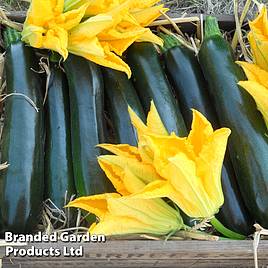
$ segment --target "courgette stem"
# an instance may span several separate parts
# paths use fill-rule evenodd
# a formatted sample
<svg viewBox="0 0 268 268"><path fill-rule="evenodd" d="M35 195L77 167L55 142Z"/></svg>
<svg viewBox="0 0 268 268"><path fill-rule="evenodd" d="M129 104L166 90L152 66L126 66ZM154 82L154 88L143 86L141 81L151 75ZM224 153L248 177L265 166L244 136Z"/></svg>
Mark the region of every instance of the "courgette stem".
<svg viewBox="0 0 268 268"><path fill-rule="evenodd" d="M207 16L205 22L205 39L209 38L213 36L220 35L221 37L221 32L218 23L217 18L212 16Z"/></svg>
<svg viewBox="0 0 268 268"><path fill-rule="evenodd" d="M163 39L164 43L164 46L162 47L162 51L165 52L172 48L177 46L181 46L181 44L179 40L175 37L169 34L165 34L161 33L158 35Z"/></svg>
<svg viewBox="0 0 268 268"><path fill-rule="evenodd" d="M214 217L214 218L211 219L210 222L217 231L222 234L228 238L236 240L242 240L246 238L246 236L239 234L227 228Z"/></svg>
<svg viewBox="0 0 268 268"><path fill-rule="evenodd" d="M6 27L6 28L4 32L4 42L5 48L8 48L11 44L15 44L21 41L21 33L14 29L9 27Z"/></svg>

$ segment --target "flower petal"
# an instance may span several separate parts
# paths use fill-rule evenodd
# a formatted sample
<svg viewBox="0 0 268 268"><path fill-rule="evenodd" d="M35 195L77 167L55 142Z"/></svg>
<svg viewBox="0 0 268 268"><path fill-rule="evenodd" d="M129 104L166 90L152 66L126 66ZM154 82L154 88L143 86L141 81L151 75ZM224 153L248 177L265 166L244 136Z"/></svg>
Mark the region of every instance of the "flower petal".
<svg viewBox="0 0 268 268"><path fill-rule="evenodd" d="M103 221L95 225L89 230L91 234L98 234L113 235L137 233L146 233L159 235L163 235L180 229L183 225L182 220L178 212L173 209L161 200L143 200L131 198L120 198L118 199L111 199L107 200L110 214L105 217Z"/></svg>
<svg viewBox="0 0 268 268"><path fill-rule="evenodd" d="M82 6L86 4L88 5L91 1L92 0L64 0L64 12L70 11L81 7Z"/></svg>
<svg viewBox="0 0 268 268"><path fill-rule="evenodd" d="M148 183L155 180L161 179L161 178L156 172L153 166L149 164L143 163L133 159L134 158L121 157L123 156L105 155L107 156L102 156L98 158L104 159L114 166L120 167L123 172L127 167L137 178L138 178L142 181L147 184Z"/></svg>
<svg viewBox="0 0 268 268"><path fill-rule="evenodd" d="M204 145L213 133L213 129L212 126L208 120L199 112L193 109L193 117L192 128L188 137L188 142L193 146L195 154L198 155L202 149L203 143Z"/></svg>
<svg viewBox="0 0 268 268"><path fill-rule="evenodd" d="M146 134L147 132L147 127L143 122L132 109L129 105L128 108L129 115L131 119L132 125L136 128L139 140L141 137L141 136Z"/></svg>
<svg viewBox="0 0 268 268"><path fill-rule="evenodd" d="M43 28L39 26L31 25L24 25L23 31L22 32L22 36L21 40L31 45L32 47L37 48L42 48L43 44L43 36L46 32L47 31Z"/></svg>
<svg viewBox="0 0 268 268"><path fill-rule="evenodd" d="M196 162L197 170L197 176L201 178L204 188L210 199L210 200L215 206L220 207L223 203L224 198L223 195L221 183L221 174L224 157L226 150L228 138L231 132L230 129L224 128L215 131L212 135L208 143L204 144L202 149Z"/></svg>
<svg viewBox="0 0 268 268"><path fill-rule="evenodd" d="M195 162L191 160L185 155L179 152L177 155L169 159L170 164L166 166L163 171L166 175L166 178L170 178L170 182L176 191L175 200L171 195L170 198L189 216L195 218L208 218L212 216L217 213L219 208L218 205L211 202L202 182L202 180L197 174L197 169Z"/></svg>
<svg viewBox="0 0 268 268"><path fill-rule="evenodd" d="M265 70L268 71L268 25L267 10L265 6L264 6L259 15L254 21L250 22L249 23L251 31L250 32L248 36L252 53L254 58L255 63L260 67Z"/></svg>
<svg viewBox="0 0 268 268"><path fill-rule="evenodd" d="M137 36L133 36L133 37L121 39L108 41L106 39L106 41L109 45L110 50L116 53L117 55L122 56L122 55L127 49L127 48L137 40Z"/></svg>
<svg viewBox="0 0 268 268"><path fill-rule="evenodd" d="M155 20L160 16L162 15L161 12L166 12L169 10L166 8L164 8L164 5L157 5L159 6L154 6L147 8L141 9L137 9L131 12L132 15L140 25L144 27L148 26Z"/></svg>
<svg viewBox="0 0 268 268"><path fill-rule="evenodd" d="M268 35L268 23L267 12L266 5L265 7L264 5L259 14L255 20L251 22L249 22L250 28L253 31L259 34L266 35Z"/></svg>
<svg viewBox="0 0 268 268"><path fill-rule="evenodd" d="M178 152L182 152L187 155L190 159L194 159L194 156L191 150L187 147L186 138L182 138L178 137L174 134L173 134L169 136L163 136L155 135L145 136L145 140L147 145L153 153L153 164L160 175L165 178L165 175L163 171L164 167L168 164L168 159L175 156Z"/></svg>
<svg viewBox="0 0 268 268"><path fill-rule="evenodd" d="M83 209L94 214L101 219L103 218L108 211L107 199L112 198L118 198L122 197L119 194L115 193L105 193L107 194L102 194L78 198L68 203L69 204L65 207L74 207Z"/></svg>
<svg viewBox="0 0 268 268"><path fill-rule="evenodd" d="M78 25L84 16L85 14L86 9L88 5L89 4L84 4L86 5L82 5L80 8L70 11L60 14L55 20L57 25L65 29L65 30L69 30Z"/></svg>
<svg viewBox="0 0 268 268"><path fill-rule="evenodd" d="M25 22L25 25L33 25L43 27L47 21L53 20L54 16L54 5L53 0L32 0L30 6L28 10L27 15ZM39 15L42 14L41 16Z"/></svg>
<svg viewBox="0 0 268 268"><path fill-rule="evenodd" d="M249 81L255 81L259 83L265 87L268 88L268 81L267 76L268 78L268 72L260 68L258 65L245 62L237 62L243 69Z"/></svg>
<svg viewBox="0 0 268 268"><path fill-rule="evenodd" d="M107 13L113 9L113 8L117 8L119 5L119 1L117 0L91 0L90 3L90 4L87 9L86 14L87 16L91 16L103 13Z"/></svg>
<svg viewBox="0 0 268 268"><path fill-rule="evenodd" d="M258 110L261 112L264 118L267 127L268 129L268 88L265 87L259 83L254 81L240 81L239 84L242 87L253 97L257 105Z"/></svg>
<svg viewBox="0 0 268 268"><path fill-rule="evenodd" d="M149 29L147 29L147 31L135 41L138 42L149 42L159 45L161 47L163 47L163 43L164 44L162 39L156 35L152 33L153 32Z"/></svg>
<svg viewBox="0 0 268 268"><path fill-rule="evenodd" d="M119 57L109 50L109 45L108 47L107 44L103 45L102 45L104 49L105 53L104 57L100 56L89 55L88 54L87 59L92 61L99 65L114 69L120 71L125 72L130 79L131 75L131 71L129 66Z"/></svg>
<svg viewBox="0 0 268 268"><path fill-rule="evenodd" d="M116 165L113 165L105 156L101 156L99 157L98 158L98 162L100 166L105 173L108 179L110 180L117 192L124 196L126 196L130 194L131 192L128 191L126 187L123 179L124 175L124 172L122 168Z"/></svg>
<svg viewBox="0 0 268 268"><path fill-rule="evenodd" d="M65 61L68 56L67 43L68 45L68 33L64 29L59 27L54 27L56 28L50 29L48 30L43 38L43 43L42 48L49 49L58 52L63 58Z"/></svg>
<svg viewBox="0 0 268 268"><path fill-rule="evenodd" d="M148 8L160 2L162 0L131 0L131 9L136 9L134 8L141 9Z"/></svg>
<svg viewBox="0 0 268 268"><path fill-rule="evenodd" d="M101 148L102 148L118 156L122 156L130 158L133 158L139 161L141 161L141 159L137 147L132 146L127 144L120 144L116 145L110 144L101 144L97 146Z"/></svg>
<svg viewBox="0 0 268 268"><path fill-rule="evenodd" d="M75 27L69 32L69 38L73 41L78 41L86 39L89 40L96 36L97 35L101 32L110 27L112 23L112 17L108 15L97 15L86 20Z"/></svg>
<svg viewBox="0 0 268 268"><path fill-rule="evenodd" d="M151 134L160 135L168 135L168 133L160 117L153 101L151 101L150 111L149 112L147 118L147 126L148 130Z"/></svg>
<svg viewBox="0 0 268 268"><path fill-rule="evenodd" d="M89 59L91 56L104 57L104 52L103 48L100 43L97 37L94 37L90 39L85 38L85 39L80 40L69 38L68 46L68 50L69 52L78 56L81 56L87 59Z"/></svg>

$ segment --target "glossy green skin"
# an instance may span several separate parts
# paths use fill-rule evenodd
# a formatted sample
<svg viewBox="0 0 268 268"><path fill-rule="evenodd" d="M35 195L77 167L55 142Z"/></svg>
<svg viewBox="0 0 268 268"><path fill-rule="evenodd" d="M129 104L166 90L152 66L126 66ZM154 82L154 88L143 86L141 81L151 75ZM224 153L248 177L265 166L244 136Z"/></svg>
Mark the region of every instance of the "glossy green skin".
<svg viewBox="0 0 268 268"><path fill-rule="evenodd" d="M43 200L44 170L44 136L43 107L42 103L43 99L40 80L38 74L31 69L38 70L38 66L36 60L33 49L25 46L21 42L13 44L7 49L5 66L7 87L7 94L16 92L28 96L36 105L39 109L38 114L30 103L22 96L12 96L5 100L5 120L3 132L1 140L1 162L9 162L9 168L0 172L0 206L2 227L2 231L11 231L15 233L25 233L32 232L38 223L41 212L41 205Z"/></svg>
<svg viewBox="0 0 268 268"><path fill-rule="evenodd" d="M192 109L196 109L200 112L213 124L214 128L218 128L219 126L214 109L209 98L208 90L208 86L205 80L197 58L193 52L184 47L177 46L168 50L163 54L168 76L178 97L179 102L186 125L189 131L191 129L192 115ZM241 196L233 169L228 156L226 155L222 171L222 185L225 201L216 217L221 221L221 223L231 230L247 235L252 232L253 223L249 216Z"/></svg>
<svg viewBox="0 0 268 268"><path fill-rule="evenodd" d="M71 131L72 153L74 174L76 189L79 196L91 195L110 191L111 185L104 173L98 165L97 158L101 153L101 149L95 146L105 142L104 134L103 101L103 82L100 70L97 65L81 57L70 55L64 64L69 86L69 87L71 122Z"/></svg>
<svg viewBox="0 0 268 268"><path fill-rule="evenodd" d="M105 89L105 97L107 104L108 111L111 118L116 137L116 142L122 144L129 144L135 146L137 145L137 136L135 130L132 125L130 117L128 113L128 104L139 117L139 118L145 122L145 115L139 99L134 87L131 82L124 73L114 70L106 68L103 68L103 74Z"/></svg>
<svg viewBox="0 0 268 268"><path fill-rule="evenodd" d="M186 136L187 132L178 104L174 96L173 96L171 87L162 68L158 54L153 44L144 42L145 43L134 43L127 51L127 62L130 66L132 71L132 79L146 113L149 111L151 99L153 100L163 122L169 133L174 132L178 135L182 136Z"/></svg>
<svg viewBox="0 0 268 268"><path fill-rule="evenodd" d="M245 203L249 211L255 220L264 227L268 228L268 167L267 163L268 159L268 143L267 130L263 119L257 109L253 99L246 91L237 85L238 81L245 80L245 76L239 66L235 64L229 44L220 36L214 36L204 40L199 53L199 57L203 72L209 84L210 91L221 125L230 128L232 132L229 139L229 149L232 163L236 174L239 187Z"/></svg>
<svg viewBox="0 0 268 268"><path fill-rule="evenodd" d="M200 66L196 57L194 53L188 49L184 47L176 46L166 51L163 55L164 60L167 74L169 79L178 98L178 100L184 120L188 130L190 130L193 116L191 108L193 108L208 116L210 121L214 127L217 127L217 120L213 106L211 104L208 94L208 86L205 80Z"/></svg>
<svg viewBox="0 0 268 268"><path fill-rule="evenodd" d="M61 69L52 65L51 70L51 75L49 85L48 95L46 105L46 144L45 167L45 186L46 197L50 199L58 208L62 209L68 200L76 193L75 188L72 162L71 147L71 133L69 103L68 87L65 75Z"/></svg>

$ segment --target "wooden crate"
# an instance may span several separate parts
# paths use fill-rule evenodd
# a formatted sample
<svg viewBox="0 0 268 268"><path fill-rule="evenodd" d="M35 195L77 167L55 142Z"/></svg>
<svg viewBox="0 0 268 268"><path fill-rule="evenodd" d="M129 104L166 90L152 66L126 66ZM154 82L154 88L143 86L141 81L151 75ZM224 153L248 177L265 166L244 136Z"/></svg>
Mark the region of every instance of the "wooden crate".
<svg viewBox="0 0 268 268"><path fill-rule="evenodd" d="M3 268L35 268L40 267L44 268L65 267L73 267L77 268L96 267L103 268L107 267L116 268L124 267L147 268L151 267L166 268L194 267L198 268L207 267L241 267L245 268L254 267L253 241L220 241L216 242L200 241L146 241L142 240L138 241L108 241L104 243L83 243L84 257L48 257L2 258ZM258 252L259 268L263 267L268 267L268 241L260 241ZM33 245L37 248L43 248L56 247L61 249L65 246L70 247L78 247L82 244L50 243L30 244L26 247L30 247ZM0 248L0 257L5 255L4 248Z"/></svg>
<svg viewBox="0 0 268 268"><path fill-rule="evenodd" d="M47 267L51 268L58 267L73 267L77 268L88 267L109 267L113 268L128 267L139 267L143 268L156 267L169 268L192 267L196 267L200 268L205 267L241 267L245 268L254 267L254 260L253 241L235 241L229 240L213 242L203 241L162 241L140 240L122 240L120 241L108 241L105 243L85 243L81 244L77 243L38 243L28 244L25 248L29 248L33 246L37 248L48 248L52 247L60 249L74 247L76 248L82 245L84 253L82 257L5 257L5 248L0 246L0 268L26 268ZM268 267L268 241L261 241L258 251L258 256L259 268L263 267ZM218 18L221 28L228 31L234 29L235 22L233 16L225 15L220 15ZM25 12L16 12L9 14L10 18L22 23L25 18ZM192 23L184 23L180 25L182 30L188 32L192 32L197 29ZM170 18L179 17L179 14L170 13ZM191 16L200 16L200 14L191 14Z"/></svg>

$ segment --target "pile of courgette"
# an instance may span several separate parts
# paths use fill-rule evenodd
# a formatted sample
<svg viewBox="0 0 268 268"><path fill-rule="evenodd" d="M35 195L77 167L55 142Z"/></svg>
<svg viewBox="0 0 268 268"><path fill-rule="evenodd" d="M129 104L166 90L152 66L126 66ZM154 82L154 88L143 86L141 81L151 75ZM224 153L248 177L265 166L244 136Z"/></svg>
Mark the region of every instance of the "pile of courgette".
<svg viewBox="0 0 268 268"><path fill-rule="evenodd" d="M9 164L8 168L0 172L0 233L11 231L15 233L26 233L35 231L41 215L43 201L48 198L61 210L73 196L83 196L113 191L111 184L98 165L97 158L102 152L96 145L110 141L112 134L114 143L137 145L137 135L132 125L128 112L129 105L143 121L148 111L152 99L168 132L174 132L180 136L187 136L192 120L192 108L196 109L206 116L215 128L228 126L232 132L222 172L222 180L225 202L216 217L225 227L239 234L250 235L254 221L268 228L268 142L265 123L252 98L246 91L240 89L237 83L245 78L243 71L235 62L229 43L223 38L214 18L207 18L206 23L206 32L198 56L171 36L163 35L164 45L161 58L153 43L133 43L126 53L126 61L133 72L130 81L124 73L107 68L102 68L91 62L78 56L70 55L63 65L51 61L47 98L45 102L46 88L45 77L39 71L38 58L33 48L27 46L22 43L18 32L9 28L5 30L6 60L5 67L7 88L6 93L10 95L4 102L4 126L1 138L1 161ZM188 224L192 221L184 217Z"/></svg>

